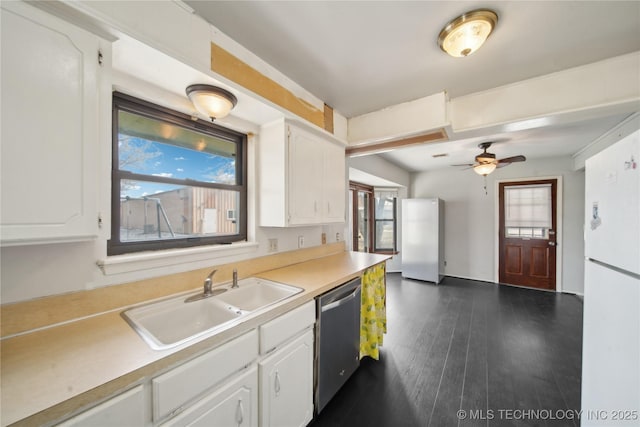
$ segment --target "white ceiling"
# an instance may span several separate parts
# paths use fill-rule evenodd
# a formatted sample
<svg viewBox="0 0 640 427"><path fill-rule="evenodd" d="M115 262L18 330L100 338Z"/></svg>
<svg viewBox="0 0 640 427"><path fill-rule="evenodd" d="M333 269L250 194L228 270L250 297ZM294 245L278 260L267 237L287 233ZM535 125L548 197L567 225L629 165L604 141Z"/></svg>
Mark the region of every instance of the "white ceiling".
<svg viewBox="0 0 640 427"><path fill-rule="evenodd" d="M209 22L345 116L351 117L446 90L451 98L640 50L640 1L472 1L189 1L185 2ZM499 22L488 42L476 53L466 58L453 58L443 53L437 45L438 34L446 23L460 14L476 8L489 8L498 12Z"/></svg>
<svg viewBox="0 0 640 427"><path fill-rule="evenodd" d="M448 1L185 1L202 17L345 116L351 117L446 90L451 98L640 50L640 1L490 1L484 2ZM500 158L523 153L529 159L574 154L621 121L625 116L596 118L587 122L546 127L535 130L462 139L454 135L453 141L401 149L380 155L407 170L418 171L471 162L479 150L476 144L488 140L502 141L490 150ZM491 8L499 14L499 21L494 33L478 52L466 58L453 58L441 52L436 41L441 28L450 20L462 13L477 8ZM448 153L448 157L433 159L432 154Z"/></svg>

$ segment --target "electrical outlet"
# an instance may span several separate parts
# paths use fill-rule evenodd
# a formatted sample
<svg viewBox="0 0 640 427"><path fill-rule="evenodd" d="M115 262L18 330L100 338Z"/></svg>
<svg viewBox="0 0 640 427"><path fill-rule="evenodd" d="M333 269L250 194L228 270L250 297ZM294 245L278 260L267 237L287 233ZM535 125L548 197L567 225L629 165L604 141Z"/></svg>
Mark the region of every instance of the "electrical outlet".
<svg viewBox="0 0 640 427"><path fill-rule="evenodd" d="M269 252L277 252L278 250L278 239L274 238L272 238L268 240L269 244Z"/></svg>
<svg viewBox="0 0 640 427"><path fill-rule="evenodd" d="M341 236L339 232L337 232L336 235L336 242L340 242L341 238Z"/></svg>
<svg viewBox="0 0 640 427"><path fill-rule="evenodd" d="M321 242L323 245L327 243L326 237L326 233L322 233L321 236Z"/></svg>
<svg viewBox="0 0 640 427"><path fill-rule="evenodd" d="M299 237L298 235L298 248L303 248L304 246L304 236L300 235Z"/></svg>

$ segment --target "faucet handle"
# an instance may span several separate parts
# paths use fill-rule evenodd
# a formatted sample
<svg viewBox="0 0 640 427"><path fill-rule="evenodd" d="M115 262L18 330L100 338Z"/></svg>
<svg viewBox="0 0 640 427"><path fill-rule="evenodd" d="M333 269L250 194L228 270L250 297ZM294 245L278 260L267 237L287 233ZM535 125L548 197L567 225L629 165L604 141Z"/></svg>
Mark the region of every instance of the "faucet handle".
<svg viewBox="0 0 640 427"><path fill-rule="evenodd" d="M208 296L211 295L212 291L212 276L217 272L217 268L211 271L211 272L206 278L204 282L204 295Z"/></svg>
<svg viewBox="0 0 640 427"><path fill-rule="evenodd" d="M238 276L237 269L234 268L233 270L232 279L232 288L238 288Z"/></svg>

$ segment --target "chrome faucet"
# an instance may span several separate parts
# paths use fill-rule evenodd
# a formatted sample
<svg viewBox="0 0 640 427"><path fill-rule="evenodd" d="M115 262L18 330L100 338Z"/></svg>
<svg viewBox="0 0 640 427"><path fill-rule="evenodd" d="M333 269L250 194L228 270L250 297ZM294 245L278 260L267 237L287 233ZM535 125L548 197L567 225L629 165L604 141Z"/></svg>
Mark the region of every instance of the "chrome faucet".
<svg viewBox="0 0 640 427"><path fill-rule="evenodd" d="M222 288L212 289L212 279L213 275L217 272L217 269L213 269L204 281L204 288L203 293L194 295L186 299L185 298L185 303L193 302L199 300L211 297L217 295L221 293L226 292L226 289Z"/></svg>
<svg viewBox="0 0 640 427"><path fill-rule="evenodd" d="M212 279L213 275L217 272L217 269L213 269L207 277L204 282L204 291L203 293L204 297L208 297L212 295Z"/></svg>
<svg viewBox="0 0 640 427"><path fill-rule="evenodd" d="M233 271L232 280L232 284L231 288L239 288L238 282L238 278L237 269L234 269Z"/></svg>

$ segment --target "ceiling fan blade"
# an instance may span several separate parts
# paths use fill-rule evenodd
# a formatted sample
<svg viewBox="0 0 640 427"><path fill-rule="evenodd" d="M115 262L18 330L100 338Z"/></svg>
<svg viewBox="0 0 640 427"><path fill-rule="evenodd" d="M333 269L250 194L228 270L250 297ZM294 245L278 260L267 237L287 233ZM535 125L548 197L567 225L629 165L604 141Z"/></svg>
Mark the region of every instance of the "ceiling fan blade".
<svg viewBox="0 0 640 427"><path fill-rule="evenodd" d="M454 167L458 167L465 166L470 167L474 166L474 164L470 164L469 163L465 164L456 164L450 165Z"/></svg>
<svg viewBox="0 0 640 427"><path fill-rule="evenodd" d="M498 160L498 164L507 164L526 161L526 157L522 155L516 155L518 156L514 156Z"/></svg>

